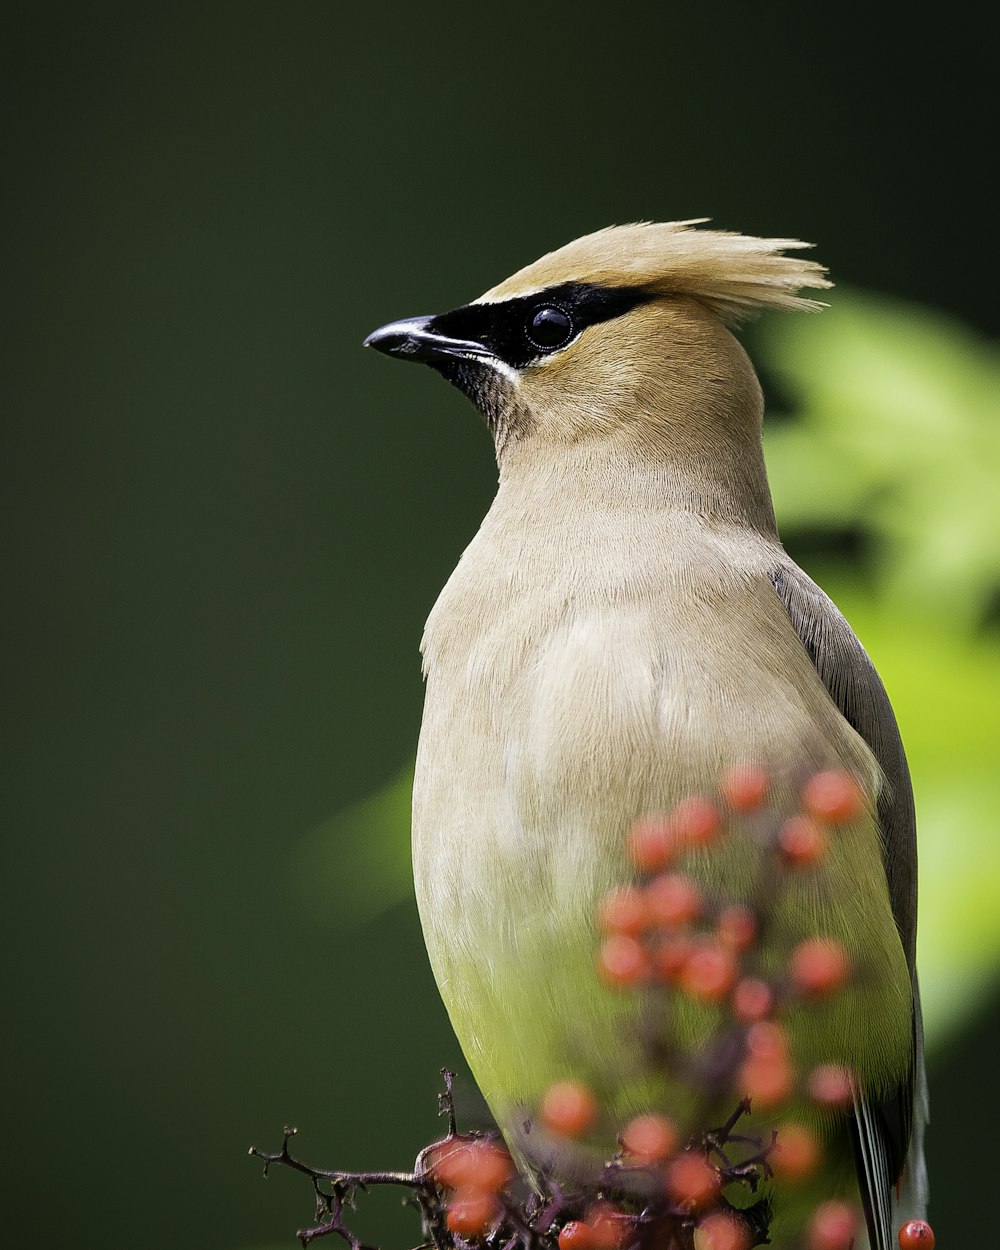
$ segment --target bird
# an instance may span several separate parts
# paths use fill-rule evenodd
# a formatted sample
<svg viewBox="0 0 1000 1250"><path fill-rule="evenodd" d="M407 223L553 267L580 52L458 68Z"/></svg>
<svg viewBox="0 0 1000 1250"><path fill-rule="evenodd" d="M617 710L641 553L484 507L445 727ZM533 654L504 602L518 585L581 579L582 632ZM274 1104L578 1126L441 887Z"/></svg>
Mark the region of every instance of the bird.
<svg viewBox="0 0 1000 1250"><path fill-rule="evenodd" d="M553 1081L581 1071L602 1091L614 1123L682 1094L668 1084L653 1089L636 1062L631 1000L595 982L594 907L623 875L628 830L636 821L710 785L730 760L749 758L768 770L778 792L793 794L803 767L846 770L864 781L865 815L839 843L831 891L798 897L796 919L816 916L868 970L840 1008L819 1017L819 1038L796 1037L803 1059L831 1051L852 1065L860 1085L843 1123L872 1248L890 1250L899 1220L923 1216L927 1188L923 1149L927 1102L915 949L917 900L915 814L906 757L886 688L844 616L786 552L779 538L762 449L763 397L757 375L735 332L744 321L768 310L813 311L825 306L800 292L831 287L824 267L798 253L809 244L712 228L699 219L607 227L548 253L470 302L440 314L394 320L369 335L364 344L394 358L427 364L471 400L493 438L498 468L496 497L429 614L422 641L425 695L413 793L413 866L419 912L433 973L472 1071L514 1155L530 1160L531 1116ZM694 870L741 876L739 859L720 869L717 856ZM794 1213L778 1246L801 1244Z"/></svg>

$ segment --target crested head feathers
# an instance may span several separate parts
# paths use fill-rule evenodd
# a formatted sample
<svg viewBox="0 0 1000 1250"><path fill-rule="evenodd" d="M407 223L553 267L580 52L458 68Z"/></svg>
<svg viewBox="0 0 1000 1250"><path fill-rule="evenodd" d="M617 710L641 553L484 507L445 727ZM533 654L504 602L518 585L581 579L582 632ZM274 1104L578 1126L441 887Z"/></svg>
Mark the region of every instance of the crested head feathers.
<svg viewBox="0 0 1000 1250"><path fill-rule="evenodd" d="M608 227L578 239L547 254L486 292L477 302L491 303L515 298L564 283L579 282L643 290L652 296L688 296L713 310L725 324L733 326L769 308L814 311L823 307L823 303L797 294L802 288L825 289L832 285L822 264L786 253L813 245L792 239L759 238L722 230L692 228L709 219L698 218L675 222L634 224Z"/></svg>

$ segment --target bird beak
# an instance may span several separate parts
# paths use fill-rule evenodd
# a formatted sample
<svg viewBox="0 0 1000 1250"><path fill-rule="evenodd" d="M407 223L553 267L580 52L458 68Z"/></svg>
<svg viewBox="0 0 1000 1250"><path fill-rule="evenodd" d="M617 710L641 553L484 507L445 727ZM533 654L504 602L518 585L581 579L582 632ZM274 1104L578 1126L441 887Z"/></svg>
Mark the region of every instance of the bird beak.
<svg viewBox="0 0 1000 1250"><path fill-rule="evenodd" d="M476 360L491 361L496 358L483 344L472 340L456 339L436 332L434 328L435 317L430 316L403 319L392 322L376 330L365 338L363 345L400 359L431 364L457 360Z"/></svg>

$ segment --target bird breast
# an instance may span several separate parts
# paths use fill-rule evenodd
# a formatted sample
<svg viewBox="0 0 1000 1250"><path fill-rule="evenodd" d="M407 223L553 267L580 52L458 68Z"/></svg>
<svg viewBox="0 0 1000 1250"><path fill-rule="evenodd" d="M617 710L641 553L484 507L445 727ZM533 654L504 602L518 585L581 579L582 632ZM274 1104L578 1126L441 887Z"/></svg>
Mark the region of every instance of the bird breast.
<svg viewBox="0 0 1000 1250"><path fill-rule="evenodd" d="M788 780L816 767L848 766L876 781L876 768L867 747L840 715L820 682L766 575L781 551L746 532L724 533L703 518L648 516L644 537L612 525L550 526L535 539L529 526L498 526L491 516L464 555L429 618L424 643L427 690L414 787L413 850L417 899L431 963L459 1037L493 1112L519 1104L542 1073L558 1074L572 1049L611 1065L628 1029L595 986L593 913L598 897L626 877L625 845L632 822L716 783L725 766L751 755ZM855 932L865 883L882 880L877 834L868 828L840 856L831 932ZM739 893L746 869L739 856L714 856L699 871L711 872L713 888ZM879 929L887 951L899 947L884 886ZM794 929L814 913L819 901L803 893L790 920Z"/></svg>
<svg viewBox="0 0 1000 1250"><path fill-rule="evenodd" d="M869 752L840 716L820 683L766 576L780 551L761 537L687 514L646 512L640 519L592 510L586 521L556 514L537 528L494 507L431 612L423 643L427 687L414 798L414 849L418 894L436 917L460 902L486 907L499 882L532 874L558 892L558 881L571 879L584 894L621 869L625 833L631 821L717 779L723 767L750 754L779 766L794 755L799 763L851 762L870 772Z"/></svg>

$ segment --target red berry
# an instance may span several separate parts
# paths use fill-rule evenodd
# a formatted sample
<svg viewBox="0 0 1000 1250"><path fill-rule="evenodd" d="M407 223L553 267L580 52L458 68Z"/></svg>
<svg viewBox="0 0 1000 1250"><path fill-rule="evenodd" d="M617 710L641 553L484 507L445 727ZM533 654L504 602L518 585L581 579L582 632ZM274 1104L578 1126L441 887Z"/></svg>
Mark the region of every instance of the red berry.
<svg viewBox="0 0 1000 1250"><path fill-rule="evenodd" d="M469 1180L470 1184L487 1190L498 1191L507 1185L517 1173L512 1160L506 1149L496 1143L481 1140L474 1143L471 1149L472 1159Z"/></svg>
<svg viewBox="0 0 1000 1250"><path fill-rule="evenodd" d="M809 1227L807 1243L809 1250L851 1250L858 1232L858 1218L855 1209L847 1203L837 1200L832 1200L822 1204L817 1208Z"/></svg>
<svg viewBox="0 0 1000 1250"><path fill-rule="evenodd" d="M715 1212L699 1223L695 1243L700 1250L748 1250L751 1242L747 1226L740 1220L724 1212Z"/></svg>
<svg viewBox="0 0 1000 1250"><path fill-rule="evenodd" d="M597 1250L593 1230L590 1225L582 1221L571 1221L562 1228L558 1236L558 1244L559 1250Z"/></svg>
<svg viewBox="0 0 1000 1250"><path fill-rule="evenodd" d="M431 1164L431 1172L437 1183L448 1188L473 1188L496 1192L502 1188L513 1178L515 1171L510 1155L499 1143L486 1140L456 1138L444 1144L436 1153Z"/></svg>
<svg viewBox="0 0 1000 1250"><path fill-rule="evenodd" d="M724 774L720 787L721 794L730 807L739 812L747 812L760 808L770 788L770 781L767 771L759 765L747 762L733 766Z"/></svg>
<svg viewBox="0 0 1000 1250"><path fill-rule="evenodd" d="M467 1153L469 1140L461 1137L456 1137L447 1140L434 1147L428 1156L428 1169L436 1183L447 1188L454 1188L465 1181L467 1174Z"/></svg>
<svg viewBox="0 0 1000 1250"><path fill-rule="evenodd" d="M499 1214L500 1208L495 1194L475 1188L459 1189L447 1203L447 1223L449 1230L464 1238L479 1238L487 1233Z"/></svg>
<svg viewBox="0 0 1000 1250"><path fill-rule="evenodd" d="M692 880L683 874L669 873L656 876L646 888L646 904L652 923L669 928L681 926L695 919L700 913L702 905L700 892Z"/></svg>
<svg viewBox="0 0 1000 1250"><path fill-rule="evenodd" d="M768 1059L787 1058L790 1044L786 1029L779 1023L767 1021L762 1021L755 1024L748 1030L746 1041L748 1053L757 1058Z"/></svg>
<svg viewBox="0 0 1000 1250"><path fill-rule="evenodd" d="M826 838L821 828L810 818L803 816L793 816L784 822L778 834L778 844L780 852L788 864L794 867L805 867L819 862L824 856L826 849Z"/></svg>
<svg viewBox="0 0 1000 1250"><path fill-rule="evenodd" d="M744 979L737 984L733 993L732 1005L734 1013L738 1019L748 1023L764 1019L770 1014L774 1006L774 996L770 986L765 981L754 979Z"/></svg>
<svg viewBox="0 0 1000 1250"><path fill-rule="evenodd" d="M666 1173L666 1187L668 1195L678 1204L692 1210L705 1207L717 1197L722 1187L718 1171L708 1163L703 1156L687 1152L670 1164Z"/></svg>
<svg viewBox="0 0 1000 1250"><path fill-rule="evenodd" d="M641 933L648 923L648 914L643 891L636 886L623 885L606 892L598 907L598 925L604 932L617 933L635 936Z"/></svg>
<svg viewBox="0 0 1000 1250"><path fill-rule="evenodd" d="M688 845L701 847L709 845L716 839L721 827L719 812L712 800L702 795L695 795L684 799L676 806L672 814L672 827L677 837Z"/></svg>
<svg viewBox="0 0 1000 1250"><path fill-rule="evenodd" d="M648 975L649 965L644 948L636 938L621 934L615 934L605 939L600 948L598 956L598 969L605 982L620 987L635 985L640 982Z"/></svg>
<svg viewBox="0 0 1000 1250"><path fill-rule="evenodd" d="M672 1121L661 1115L651 1113L636 1117L627 1125L621 1136L621 1142L624 1153L629 1159L642 1163L661 1162L676 1152L680 1143L679 1133Z"/></svg>
<svg viewBox="0 0 1000 1250"><path fill-rule="evenodd" d="M543 1097L541 1109L543 1121L550 1130L567 1137L578 1137L586 1133L596 1120L598 1111L596 1099L587 1086L577 1081L568 1080L557 1082L550 1086Z"/></svg>
<svg viewBox="0 0 1000 1250"><path fill-rule="evenodd" d="M779 1178L794 1183L803 1181L815 1172L821 1159L822 1149L816 1134L806 1126L795 1123L783 1123L779 1127L774 1151L769 1155L769 1160Z"/></svg>
<svg viewBox="0 0 1000 1250"><path fill-rule="evenodd" d="M740 1092L749 1098L754 1106L759 1109L774 1108L787 1100L793 1089L795 1076L794 1071L788 1059L784 1055L770 1056L752 1055L744 1061L738 1073L737 1084Z"/></svg>
<svg viewBox="0 0 1000 1250"><path fill-rule="evenodd" d="M898 1237L900 1250L934 1250L935 1237L930 1225L922 1220L917 1219L906 1222L899 1230Z"/></svg>
<svg viewBox="0 0 1000 1250"><path fill-rule="evenodd" d="M587 1212L587 1222L592 1231L594 1250L620 1250L631 1227L631 1221L609 1203L600 1202L592 1205Z"/></svg>
<svg viewBox="0 0 1000 1250"><path fill-rule="evenodd" d="M468 1144L467 1139L456 1137L436 1145L426 1156L427 1169L437 1184L449 1188L457 1187L464 1173L464 1152ZM456 1168L455 1164L461 1156L463 1163Z"/></svg>
<svg viewBox="0 0 1000 1250"><path fill-rule="evenodd" d="M847 823L857 818L865 808L865 799L862 791L856 780L849 774L841 770L830 770L816 773L806 783L802 791L802 802L807 812L818 819L834 825Z"/></svg>
<svg viewBox="0 0 1000 1250"><path fill-rule="evenodd" d="M790 970L793 982L803 993L813 995L826 995L843 986L850 976L850 960L842 944L834 939L817 937L801 943L793 950L790 959Z"/></svg>
<svg viewBox="0 0 1000 1250"><path fill-rule="evenodd" d="M653 873L666 867L676 852L676 839L669 821L665 816L657 815L643 818L635 822L629 831L628 840L628 851L631 861L638 870L645 873Z"/></svg>
<svg viewBox="0 0 1000 1250"><path fill-rule="evenodd" d="M668 982L676 982L680 977L693 949L693 942L684 935L678 934L665 937L658 943L654 951L653 958L655 969L661 980Z"/></svg>
<svg viewBox="0 0 1000 1250"><path fill-rule="evenodd" d="M695 945L680 973L680 984L692 996L709 1001L718 1000L728 993L735 980L737 968L733 953L714 943L705 942Z"/></svg>
<svg viewBox="0 0 1000 1250"><path fill-rule="evenodd" d="M811 1100L821 1106L831 1109L844 1109L853 1103L853 1080L850 1072L846 1067L836 1064L823 1064L812 1068L807 1081L807 1092Z"/></svg>
<svg viewBox="0 0 1000 1250"><path fill-rule="evenodd" d="M757 922L755 914L750 908L740 905L734 905L726 908L720 913L717 926L718 939L723 945L739 951L744 951L752 945L757 935Z"/></svg>

